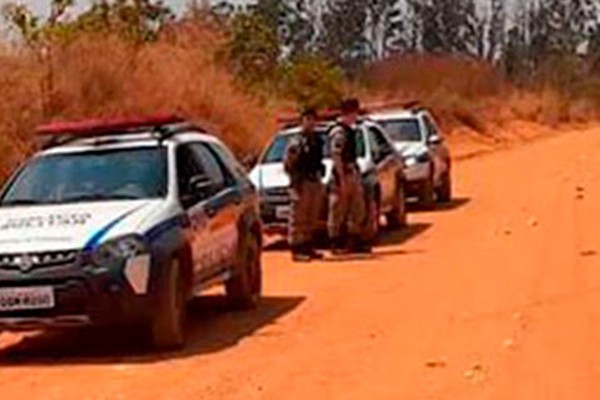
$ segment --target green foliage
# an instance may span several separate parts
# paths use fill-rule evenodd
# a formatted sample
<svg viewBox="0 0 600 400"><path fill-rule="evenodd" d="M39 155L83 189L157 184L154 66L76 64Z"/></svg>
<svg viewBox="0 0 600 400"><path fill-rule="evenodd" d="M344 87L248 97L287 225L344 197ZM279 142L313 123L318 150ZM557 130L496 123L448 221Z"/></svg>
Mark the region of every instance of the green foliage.
<svg viewBox="0 0 600 400"><path fill-rule="evenodd" d="M295 100L298 105L302 107L311 107L322 108L333 107L337 105L342 97L344 76L342 71L330 62L321 57L313 55L303 55L285 64L282 68L282 81L283 91L286 97Z"/></svg>
<svg viewBox="0 0 600 400"><path fill-rule="evenodd" d="M422 48L425 52L430 52L454 54L459 53L464 54L477 55L479 46L478 41L478 32L481 23L474 0L408 0L409 6L420 28L420 41Z"/></svg>
<svg viewBox="0 0 600 400"><path fill-rule="evenodd" d="M28 45L33 47L51 41L72 39L83 33L118 33L135 42L144 42L156 39L161 28L173 18L173 14L161 1L147 0L100 0L95 2L85 11L73 19L65 19L64 16L75 3L75 0L51 0L51 12L47 19L43 20L26 7L15 3L9 3L4 6L2 11L4 17L12 27L16 29Z"/></svg>
<svg viewBox="0 0 600 400"><path fill-rule="evenodd" d="M372 57L373 52L366 37L367 18L368 14L366 5L370 2L367 0L328 0L325 5L325 10L322 17L323 29L320 39L320 51L330 59L335 62L343 68L350 72L355 72L364 62Z"/></svg>
<svg viewBox="0 0 600 400"><path fill-rule="evenodd" d="M228 57L234 73L246 83L251 86L259 86L273 77L277 69L280 52L280 47L276 33L261 16L254 14L237 14L230 23L230 39L227 46Z"/></svg>

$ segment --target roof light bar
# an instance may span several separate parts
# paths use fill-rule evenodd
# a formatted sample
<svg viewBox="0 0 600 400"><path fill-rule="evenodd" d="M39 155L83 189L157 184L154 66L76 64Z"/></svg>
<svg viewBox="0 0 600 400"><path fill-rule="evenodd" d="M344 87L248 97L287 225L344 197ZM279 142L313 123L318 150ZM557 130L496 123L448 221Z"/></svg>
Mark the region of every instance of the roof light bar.
<svg viewBox="0 0 600 400"><path fill-rule="evenodd" d="M115 136L123 134L144 133L151 131L157 134L157 139L160 141L165 140L174 135L184 130L184 127L191 128L184 119L178 116L170 114L158 114L160 115L107 119L94 119L79 121L55 122L39 126L36 130L37 136L47 137L48 141L44 144L43 148L48 148L66 144L77 139L107 136Z"/></svg>

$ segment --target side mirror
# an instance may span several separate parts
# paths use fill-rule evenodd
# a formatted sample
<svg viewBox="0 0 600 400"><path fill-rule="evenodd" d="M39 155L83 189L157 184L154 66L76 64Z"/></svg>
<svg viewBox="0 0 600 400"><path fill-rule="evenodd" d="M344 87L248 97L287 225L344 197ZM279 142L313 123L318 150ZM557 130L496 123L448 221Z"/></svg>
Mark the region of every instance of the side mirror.
<svg viewBox="0 0 600 400"><path fill-rule="evenodd" d="M441 136L437 135L431 135L428 140L429 144L436 145L442 144L443 143L443 139Z"/></svg>

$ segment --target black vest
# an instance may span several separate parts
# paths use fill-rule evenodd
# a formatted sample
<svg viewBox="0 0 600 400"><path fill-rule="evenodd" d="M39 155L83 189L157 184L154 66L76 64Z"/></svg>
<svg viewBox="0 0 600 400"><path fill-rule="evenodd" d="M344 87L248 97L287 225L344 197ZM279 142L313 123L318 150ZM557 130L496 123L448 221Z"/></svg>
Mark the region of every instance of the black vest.
<svg viewBox="0 0 600 400"><path fill-rule="evenodd" d="M309 137L300 134L298 138L300 145L300 152L297 163L296 168L299 178L319 179L323 174L324 167L323 164L323 143L320 136L318 134L314 134Z"/></svg>
<svg viewBox="0 0 600 400"><path fill-rule="evenodd" d="M357 134L356 130L344 124L340 123L339 126L344 129L346 142L344 148L342 152L342 161L346 164L352 164L356 163L358 155L357 152Z"/></svg>

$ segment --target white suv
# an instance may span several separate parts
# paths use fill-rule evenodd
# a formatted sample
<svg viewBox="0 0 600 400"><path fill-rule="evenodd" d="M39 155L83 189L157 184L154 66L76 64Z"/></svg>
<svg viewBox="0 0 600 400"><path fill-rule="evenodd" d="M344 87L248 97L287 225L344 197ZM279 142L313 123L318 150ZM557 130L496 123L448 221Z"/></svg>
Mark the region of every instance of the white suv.
<svg viewBox="0 0 600 400"><path fill-rule="evenodd" d="M161 348L183 345L186 302L213 284L225 284L228 298L237 306L255 306L261 291L261 226L255 189L230 151L216 138L175 117L155 117L146 119L57 124L41 128L40 133L52 136L52 144L25 163L8 182L0 196L0 330L25 330L89 325L138 324L147 328L153 343Z"/></svg>
<svg viewBox="0 0 600 400"><path fill-rule="evenodd" d="M393 142L396 149L403 157L405 165L405 175L408 195L412 197L416 196L423 205L430 206L436 201L441 202L450 202L452 195L451 162L450 153L445 141L431 115L425 110L400 110L396 111L388 111L370 115L370 117L384 128Z"/></svg>
<svg viewBox="0 0 600 400"><path fill-rule="evenodd" d="M371 224L373 235L378 231L380 216L384 215L390 228L402 228L407 224L405 189L402 158L395 150L390 138L379 125L368 119L358 123L357 148L359 156L357 161L362 174L362 178L369 211L365 224ZM261 213L265 232L269 234L286 234L290 207L289 188L290 180L284 169L283 162L286 150L291 139L300 132L300 127L294 126L280 131L266 147L256 166L251 170L250 178L259 191L261 199ZM318 126L317 133L322 136L324 147L324 164L326 172L322 182L330 184L332 171L332 162L330 154L328 133L333 126L333 122L327 121ZM326 232L327 210L327 198L323 196L321 217L319 223L321 233Z"/></svg>

